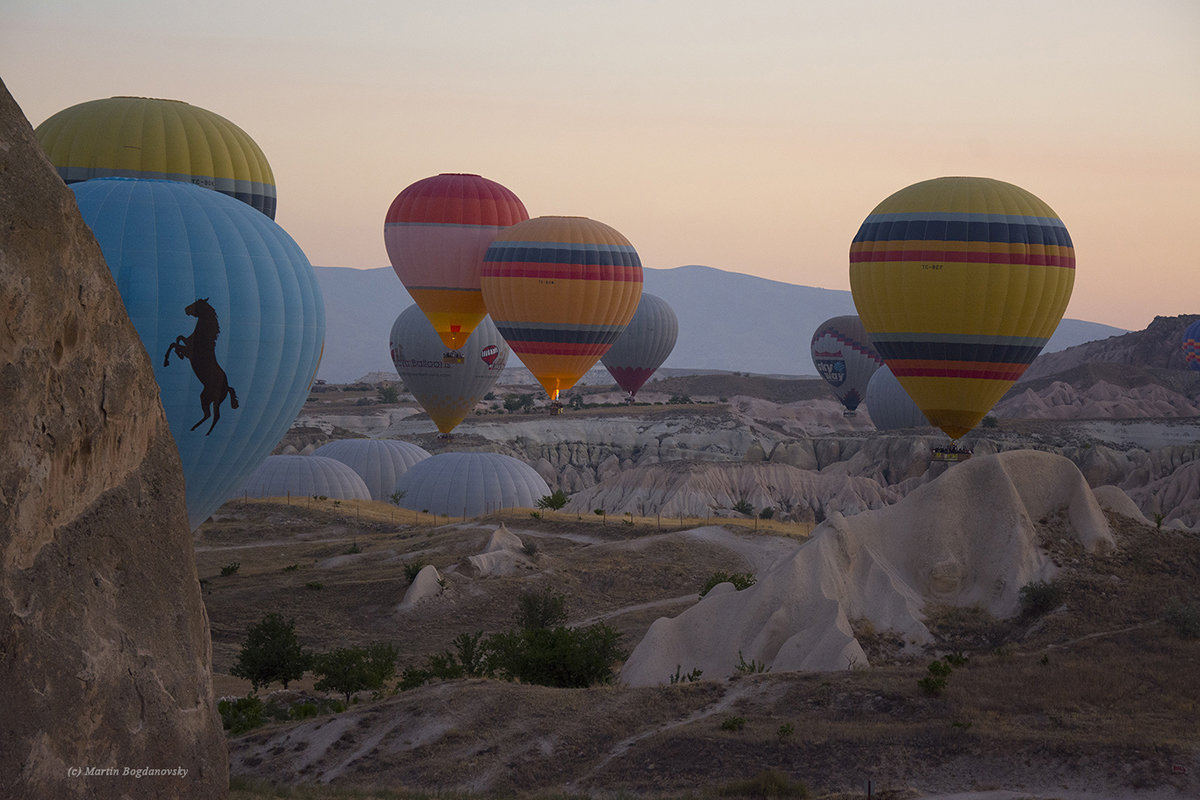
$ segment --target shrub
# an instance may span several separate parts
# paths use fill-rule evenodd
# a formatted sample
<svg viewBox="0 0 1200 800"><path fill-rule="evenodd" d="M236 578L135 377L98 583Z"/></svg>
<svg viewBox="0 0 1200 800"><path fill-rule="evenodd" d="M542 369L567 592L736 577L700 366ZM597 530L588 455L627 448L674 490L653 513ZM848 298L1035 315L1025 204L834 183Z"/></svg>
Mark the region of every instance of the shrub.
<svg viewBox="0 0 1200 800"><path fill-rule="evenodd" d="M998 425L998 419L992 415L987 415L982 418L981 424L983 428L996 428Z"/></svg>
<svg viewBox="0 0 1200 800"><path fill-rule="evenodd" d="M737 501L733 506L733 510L746 516L754 516L754 510L748 501L743 498Z"/></svg>
<svg viewBox="0 0 1200 800"><path fill-rule="evenodd" d="M744 728L746 721L744 717L738 716L729 716L724 719L720 726L720 730L735 731L739 731Z"/></svg>
<svg viewBox="0 0 1200 800"><path fill-rule="evenodd" d="M551 494L540 498L536 504L539 509L559 510L564 507L567 501L567 496L561 489L555 491Z"/></svg>
<svg viewBox="0 0 1200 800"><path fill-rule="evenodd" d="M775 513L775 509L772 507L766 507L761 510L759 514L759 518L764 520L768 520L772 519Z"/></svg>
<svg viewBox="0 0 1200 800"><path fill-rule="evenodd" d="M416 561L412 561L403 563L404 574L410 585L414 581L417 575L425 565L424 563Z"/></svg>
<svg viewBox="0 0 1200 800"><path fill-rule="evenodd" d="M718 796L729 797L760 798L796 798L803 800L810 797L808 786L800 781L794 781L784 772L777 770L767 770L747 779L733 782L720 787L717 792Z"/></svg>
<svg viewBox="0 0 1200 800"><path fill-rule="evenodd" d="M950 664L939 660L934 660L927 668L927 675L918 681L918 687L925 693L931 696L939 696L948 684L948 680L953 668Z"/></svg>
<svg viewBox="0 0 1200 800"><path fill-rule="evenodd" d="M765 662L760 662L754 659L749 662L745 661L741 651L739 649L739 662L735 667L738 672L749 674L765 673L770 671L770 667L765 664Z"/></svg>
<svg viewBox="0 0 1200 800"><path fill-rule="evenodd" d="M515 621L519 628L526 630L549 628L564 623L567 617L565 596L548 588L538 591L525 591L518 596L518 606L515 616Z"/></svg>
<svg viewBox="0 0 1200 800"><path fill-rule="evenodd" d="M621 633L604 623L597 623L586 628L574 629L563 627L526 629L494 635L488 639L488 669L503 678L534 684L565 688L583 688L598 684L610 684L613 680L612 666L628 654L620 647Z"/></svg>
<svg viewBox="0 0 1200 800"><path fill-rule="evenodd" d="M755 584L756 580L755 576L749 573L727 573L722 571L718 571L711 574L705 582L700 591L699 596L702 598L714 587L718 584L728 582L733 584L736 590L740 591L749 587Z"/></svg>
<svg viewBox="0 0 1200 800"><path fill-rule="evenodd" d="M224 729L232 735L236 736L265 724L265 715L262 701L255 694L232 700L221 699L218 703L218 710L221 717Z"/></svg>
<svg viewBox="0 0 1200 800"><path fill-rule="evenodd" d="M376 643L366 648L339 648L313 657L312 672L320 678L313 686L320 691L336 691L342 693L348 704L354 693L367 690L377 691L383 688L384 683L395 675L398 649L395 645Z"/></svg>
<svg viewBox="0 0 1200 800"><path fill-rule="evenodd" d="M301 647L294 629L294 620L285 620L279 613L269 613L250 629L238 655L236 663L230 671L232 675L249 680L254 690L277 681L286 689L290 681L299 679L308 668L310 657Z"/></svg>
<svg viewBox="0 0 1200 800"><path fill-rule="evenodd" d="M703 673L701 669L696 668L685 674L681 673L681 665L677 665L675 673L669 676L669 684L674 685L686 682L694 682L699 681Z"/></svg>
<svg viewBox="0 0 1200 800"><path fill-rule="evenodd" d="M1164 615L1164 620L1173 627L1181 638L1190 639L1200 638L1200 601L1185 602L1175 598L1167 608Z"/></svg>
<svg viewBox="0 0 1200 800"><path fill-rule="evenodd" d="M1022 615L1027 618L1037 617L1045 614L1060 606L1063 600L1063 593L1061 587L1054 582L1037 581L1024 586L1019 590L1018 595L1022 610Z"/></svg>
<svg viewBox="0 0 1200 800"><path fill-rule="evenodd" d="M396 387L389 384L384 384L378 388L378 396L381 403L397 403L399 398L399 393Z"/></svg>
<svg viewBox="0 0 1200 800"><path fill-rule="evenodd" d="M232 562L223 566L222 565L220 572L221 576L228 576L237 573L240 568L240 562Z"/></svg>

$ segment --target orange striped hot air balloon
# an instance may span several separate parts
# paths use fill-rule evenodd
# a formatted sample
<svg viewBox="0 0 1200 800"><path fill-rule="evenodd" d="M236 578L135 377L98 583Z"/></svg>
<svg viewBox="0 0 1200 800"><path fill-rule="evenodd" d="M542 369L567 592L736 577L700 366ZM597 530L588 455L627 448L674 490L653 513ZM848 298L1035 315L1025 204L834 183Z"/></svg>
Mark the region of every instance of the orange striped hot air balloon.
<svg viewBox="0 0 1200 800"><path fill-rule="evenodd" d="M571 388L604 355L632 318L642 295L643 275L638 253L626 238L608 225L583 217L547 216L521 222L500 232L484 256L480 285L488 311L506 341L545 389L554 402L561 391Z"/></svg>
<svg viewBox="0 0 1200 800"><path fill-rule="evenodd" d="M404 189L392 202L385 219L384 239L388 254L397 276L434 327L446 347L458 350L487 313L480 290L480 264L485 251L500 231L529 217L526 209L514 193L498 183L473 174L439 174L416 182Z"/></svg>

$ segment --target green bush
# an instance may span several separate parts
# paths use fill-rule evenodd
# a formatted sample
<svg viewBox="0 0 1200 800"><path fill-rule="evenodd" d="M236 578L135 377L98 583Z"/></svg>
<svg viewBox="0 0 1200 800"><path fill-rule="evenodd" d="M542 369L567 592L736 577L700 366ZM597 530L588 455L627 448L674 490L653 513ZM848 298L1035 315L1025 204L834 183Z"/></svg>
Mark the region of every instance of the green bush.
<svg viewBox="0 0 1200 800"><path fill-rule="evenodd" d="M772 507L766 507L761 510L759 514L759 518L765 520L769 520L773 518L776 510Z"/></svg>
<svg viewBox="0 0 1200 800"><path fill-rule="evenodd" d="M559 510L564 507L567 502L567 496L561 489L555 491L551 494L540 498L536 504L538 509L549 510Z"/></svg>
<svg viewBox="0 0 1200 800"><path fill-rule="evenodd" d="M265 718L262 701L254 694L233 700L219 700L218 709L224 728L232 735L236 736L265 724Z"/></svg>
<svg viewBox="0 0 1200 800"><path fill-rule="evenodd" d="M796 798L804 800L810 797L810 792L806 784L800 781L794 781L784 772L772 769L761 772L751 778L730 783L717 789L717 796L744 798Z"/></svg>
<svg viewBox="0 0 1200 800"><path fill-rule="evenodd" d="M932 696L938 696L944 691L948 684L949 677L953 670L951 664L939 660L935 660L928 665L926 676L918 680L918 687L926 694Z"/></svg>
<svg viewBox="0 0 1200 800"><path fill-rule="evenodd" d="M744 717L738 716L729 716L724 719L720 726L720 730L735 731L739 731L744 728L746 721Z"/></svg>
<svg viewBox="0 0 1200 800"><path fill-rule="evenodd" d="M754 516L754 509L748 501L744 499L740 499L732 506L733 510L746 516Z"/></svg>
<svg viewBox="0 0 1200 800"><path fill-rule="evenodd" d="M568 688L583 688L598 684L611 684L613 680L613 665L628 655L620 646L622 634L603 622L583 628L575 629L565 627L545 628L528 628L494 635L488 638L488 670L500 677L538 685Z"/></svg>
<svg viewBox="0 0 1200 800"><path fill-rule="evenodd" d="M240 568L240 562L232 562L221 567L220 574L222 576L229 576L237 573Z"/></svg>
<svg viewBox="0 0 1200 800"><path fill-rule="evenodd" d="M410 585L415 579L417 575L426 564L416 561L409 562L405 562L403 565L405 576Z"/></svg>
<svg viewBox="0 0 1200 800"><path fill-rule="evenodd" d="M278 681L286 689L290 681L299 679L308 668L310 657L302 648L295 632L295 620L285 620L279 613L269 613L250 629L240 650L235 664L230 671L232 675L249 680L254 690Z"/></svg>
<svg viewBox="0 0 1200 800"><path fill-rule="evenodd" d="M738 672L746 674L756 674L769 672L771 668L764 663L753 659L749 662L745 661L742 653L739 649L739 663L734 667Z"/></svg>
<svg viewBox="0 0 1200 800"><path fill-rule="evenodd" d="M1167 608L1164 614L1164 620L1173 627L1181 638L1190 639L1200 638L1200 601L1185 602L1175 598Z"/></svg>
<svg viewBox="0 0 1200 800"><path fill-rule="evenodd" d="M1041 616L1053 610L1061 605L1063 601L1063 592L1060 586L1054 582L1036 581L1021 587L1018 594L1023 616L1029 618Z"/></svg>
<svg viewBox="0 0 1200 800"><path fill-rule="evenodd" d="M320 678L313 686L320 691L336 691L344 695L347 704L356 692L368 690L380 691L386 682L395 675L398 649L395 645L376 643L364 648L338 648L315 656L312 660L312 673Z"/></svg>
<svg viewBox="0 0 1200 800"><path fill-rule="evenodd" d="M699 595L702 598L714 587L718 584L728 582L733 584L736 590L740 591L749 587L755 584L756 580L755 576L749 573L730 573L719 571L711 574L707 579L701 589Z"/></svg>
<svg viewBox="0 0 1200 800"><path fill-rule="evenodd" d="M541 590L522 592L518 598L518 606L515 616L515 621L520 629L544 629L565 623L567 616L565 595L554 592L552 589L546 588Z"/></svg>
<svg viewBox="0 0 1200 800"><path fill-rule="evenodd" d="M672 685L688 682L695 682L700 680L703 673L701 669L697 668L692 669L689 673L683 674L681 671L681 665L677 665L677 668L674 674L669 676L669 683Z"/></svg>

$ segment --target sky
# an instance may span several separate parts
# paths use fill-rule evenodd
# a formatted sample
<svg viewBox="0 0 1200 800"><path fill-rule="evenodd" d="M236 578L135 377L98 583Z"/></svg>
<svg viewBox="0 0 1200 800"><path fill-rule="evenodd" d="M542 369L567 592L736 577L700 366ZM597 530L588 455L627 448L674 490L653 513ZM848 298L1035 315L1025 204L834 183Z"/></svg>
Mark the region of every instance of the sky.
<svg viewBox="0 0 1200 800"><path fill-rule="evenodd" d="M393 198L409 184L440 172L476 172L514 190L533 216L564 214L590 216L620 230L637 248L644 266L665 269L694 263L807 286L848 290L848 248L861 222L882 199L911 183L945 175L982 175L1018 184L1047 202L1065 222L1076 247L1077 277L1067 316L1138 330L1157 316L1199 312L1200 230L1200 4L1194 0L994 0L985 4L955 0L556 0L460 0L321 3L298 0L211 0L200 4L158 0L4 0L0 8L0 77L34 126L75 103L118 95L173 98L217 112L245 130L265 152L276 178L279 222L317 266L387 267L382 221Z"/></svg>

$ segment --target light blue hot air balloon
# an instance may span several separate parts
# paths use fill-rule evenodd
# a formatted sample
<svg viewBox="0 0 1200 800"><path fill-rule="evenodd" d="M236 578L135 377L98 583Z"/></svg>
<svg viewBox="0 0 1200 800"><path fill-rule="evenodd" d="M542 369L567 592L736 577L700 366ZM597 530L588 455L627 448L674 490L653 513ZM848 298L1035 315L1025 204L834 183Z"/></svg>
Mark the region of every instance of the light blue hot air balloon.
<svg viewBox="0 0 1200 800"><path fill-rule="evenodd" d="M240 487L249 474L270 454L302 407L320 360L325 324L323 300L311 264L295 241L276 223L244 202L183 182L109 178L72 184L82 216L94 233L117 284L128 313L151 358L169 424L179 450L186 481L189 521L194 530Z"/></svg>

